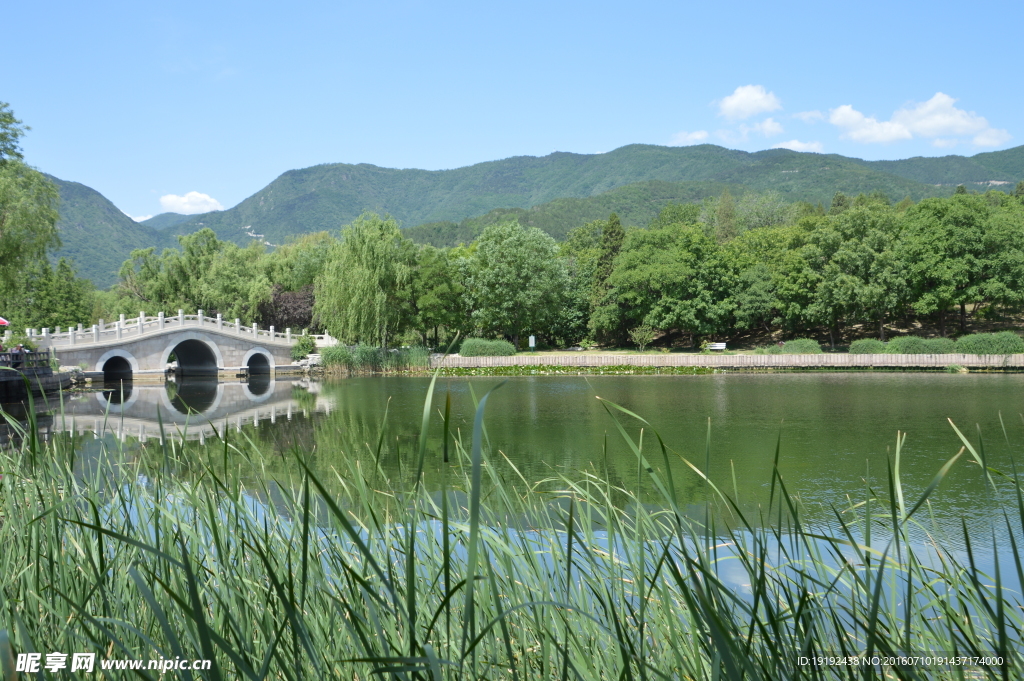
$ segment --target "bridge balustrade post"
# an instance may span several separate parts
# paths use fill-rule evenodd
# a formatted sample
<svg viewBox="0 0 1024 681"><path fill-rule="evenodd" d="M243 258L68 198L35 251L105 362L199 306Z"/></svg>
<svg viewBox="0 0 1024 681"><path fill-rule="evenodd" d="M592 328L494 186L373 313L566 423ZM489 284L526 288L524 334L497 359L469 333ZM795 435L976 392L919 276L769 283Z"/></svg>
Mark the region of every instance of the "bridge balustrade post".
<svg viewBox="0 0 1024 681"><path fill-rule="evenodd" d="M69 326L70 345L75 345L76 341L76 330L70 327Z"/></svg>
<svg viewBox="0 0 1024 681"><path fill-rule="evenodd" d="M178 315L179 327L184 326L184 313L182 309L178 309Z"/></svg>
<svg viewBox="0 0 1024 681"><path fill-rule="evenodd" d="M145 313L140 310L138 320L138 332L140 336L143 333L144 329Z"/></svg>
<svg viewBox="0 0 1024 681"><path fill-rule="evenodd" d="M94 325L92 326L93 338L94 342L98 342L99 340L99 327L98 325Z"/></svg>
<svg viewBox="0 0 1024 681"><path fill-rule="evenodd" d="M42 335L44 344L48 340L49 334L49 328L45 326L42 330Z"/></svg>
<svg viewBox="0 0 1024 681"><path fill-rule="evenodd" d="M269 328L269 331L271 340L274 340L275 336L275 328L272 324Z"/></svg>
<svg viewBox="0 0 1024 681"><path fill-rule="evenodd" d="M223 330L223 318L221 313L218 313L216 317L217 322L216 320L217 328L219 330Z"/></svg>
<svg viewBox="0 0 1024 681"><path fill-rule="evenodd" d="M240 334L241 333L240 328L241 330L240 320L239 318L235 318L235 330L236 334Z"/></svg>
<svg viewBox="0 0 1024 681"><path fill-rule="evenodd" d="M198 325L202 327L204 321L203 317L205 312L201 309L199 309L198 311L197 309Z"/></svg>
<svg viewBox="0 0 1024 681"><path fill-rule="evenodd" d="M285 330L286 342L291 342L291 328L289 327Z"/></svg>
<svg viewBox="0 0 1024 681"><path fill-rule="evenodd" d="M77 332L79 333L83 333L83 326L80 322L77 326Z"/></svg>
<svg viewBox="0 0 1024 681"><path fill-rule="evenodd" d="M116 337L119 341L122 337L123 329L123 319L124 315L121 315L121 319L116 322Z"/></svg>
<svg viewBox="0 0 1024 681"><path fill-rule="evenodd" d="M162 329L164 328L165 320L165 316L163 312L159 312L158 315L158 329Z"/></svg>
<svg viewBox="0 0 1024 681"><path fill-rule="evenodd" d="M258 323L254 321L252 327L252 334L255 338L258 334Z"/></svg>

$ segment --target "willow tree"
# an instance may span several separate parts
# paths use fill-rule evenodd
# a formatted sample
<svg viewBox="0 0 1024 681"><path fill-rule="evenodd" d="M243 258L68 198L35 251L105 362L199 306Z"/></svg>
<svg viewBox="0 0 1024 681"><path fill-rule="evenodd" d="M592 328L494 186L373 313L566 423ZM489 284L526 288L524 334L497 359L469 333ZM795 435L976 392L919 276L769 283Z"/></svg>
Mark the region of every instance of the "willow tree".
<svg viewBox="0 0 1024 681"><path fill-rule="evenodd" d="M314 316L330 334L346 342L360 342L386 347L405 327L409 318L410 289L417 250L411 241L402 236L398 222L367 212L342 230L341 241L334 247L315 283Z"/></svg>
<svg viewBox="0 0 1024 681"><path fill-rule="evenodd" d="M59 247L60 242L56 225L59 217L57 206L59 198L56 187L43 175L24 163L18 140L27 129L13 114L6 103L0 101L0 291L5 295L19 288L27 269L44 260L48 251Z"/></svg>

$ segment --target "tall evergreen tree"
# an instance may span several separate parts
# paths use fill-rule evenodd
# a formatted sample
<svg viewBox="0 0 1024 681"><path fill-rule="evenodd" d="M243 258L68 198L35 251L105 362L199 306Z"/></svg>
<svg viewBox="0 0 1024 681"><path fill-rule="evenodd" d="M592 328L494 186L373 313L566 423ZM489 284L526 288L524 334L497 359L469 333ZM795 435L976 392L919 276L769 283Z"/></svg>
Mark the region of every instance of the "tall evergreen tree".
<svg viewBox="0 0 1024 681"><path fill-rule="evenodd" d="M828 214L829 215L837 215L846 211L850 206L850 200L847 195L840 191L837 191L834 195Z"/></svg>
<svg viewBox="0 0 1024 681"><path fill-rule="evenodd" d="M716 238L719 243L723 243L730 240L736 236L738 232L737 223L737 212L735 202L730 192L726 188L723 192L718 202L715 225L715 232Z"/></svg>
<svg viewBox="0 0 1024 681"><path fill-rule="evenodd" d="M598 260L596 276L596 284L603 289L606 281L614 269L614 261L620 252L625 238L625 233L617 214L612 212L609 217L602 231L600 253Z"/></svg>

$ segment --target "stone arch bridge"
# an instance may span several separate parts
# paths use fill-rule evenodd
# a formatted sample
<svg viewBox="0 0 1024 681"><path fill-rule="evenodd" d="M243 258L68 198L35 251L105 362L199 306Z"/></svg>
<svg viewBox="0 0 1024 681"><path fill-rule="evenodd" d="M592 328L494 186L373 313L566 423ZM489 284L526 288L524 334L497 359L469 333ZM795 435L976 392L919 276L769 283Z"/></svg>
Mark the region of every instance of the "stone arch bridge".
<svg viewBox="0 0 1024 681"><path fill-rule="evenodd" d="M97 324L88 329L78 328L29 330L29 337L43 349L52 349L62 366L84 366L86 372L102 372L105 379L124 379L135 375L163 375L174 358L177 373L188 376L215 376L227 374L233 377L242 372L253 374L271 374L292 364L291 349L299 337L287 329L282 334L270 329L259 329L257 325L243 326L238 319L228 322L220 316L206 317L201 309L197 315L186 315L180 309L176 316L166 316L163 312L154 317L140 313L138 318L126 319L123 314L116 322ZM329 336L314 336L319 347L337 343Z"/></svg>

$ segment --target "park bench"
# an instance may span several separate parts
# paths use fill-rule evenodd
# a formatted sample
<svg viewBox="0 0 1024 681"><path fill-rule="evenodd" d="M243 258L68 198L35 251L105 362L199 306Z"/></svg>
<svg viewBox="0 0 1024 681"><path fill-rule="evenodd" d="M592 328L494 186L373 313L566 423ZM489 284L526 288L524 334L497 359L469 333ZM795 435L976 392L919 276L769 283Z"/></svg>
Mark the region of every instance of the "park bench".
<svg viewBox="0 0 1024 681"><path fill-rule="evenodd" d="M726 342L716 342L714 343L708 343L708 349L711 350L723 351L726 350Z"/></svg>

